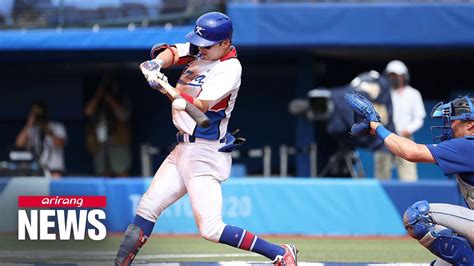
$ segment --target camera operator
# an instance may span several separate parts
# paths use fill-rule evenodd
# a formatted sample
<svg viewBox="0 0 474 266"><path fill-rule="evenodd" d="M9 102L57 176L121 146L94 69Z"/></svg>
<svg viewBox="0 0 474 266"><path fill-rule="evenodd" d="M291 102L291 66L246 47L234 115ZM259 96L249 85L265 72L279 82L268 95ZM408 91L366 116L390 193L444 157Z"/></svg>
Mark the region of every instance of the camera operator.
<svg viewBox="0 0 474 266"><path fill-rule="evenodd" d="M354 117L354 113L350 107L344 102L344 94L356 91L370 99L374 105L381 117L381 121L386 128L395 129L392 117L393 111L391 98L389 81L383 76L376 71L372 70L367 72L363 72L353 79L350 83L340 87L324 88L317 88L308 92L308 100L296 99L289 103L289 112L295 115L305 115L309 120L323 122L322 124L328 136L321 135L317 137L318 149L323 150L321 158L322 164L326 163L324 156L331 154L326 165L318 175L325 176L359 177L366 174L355 168L363 168L358 163L358 156L355 152L356 148L365 148L377 153L386 149L380 140L368 137L355 138L351 137L348 133L351 129ZM353 166L350 162L355 162ZM377 162L375 166L377 169Z"/></svg>
<svg viewBox="0 0 474 266"><path fill-rule="evenodd" d="M63 149L67 138L65 127L60 122L53 122L48 120L48 113L47 106L43 103L37 102L32 104L30 113L29 113L26 124L16 138L15 145L18 148L26 149L32 152L35 159L43 169L47 176L49 172L52 177L59 178L65 173L64 153Z"/></svg>

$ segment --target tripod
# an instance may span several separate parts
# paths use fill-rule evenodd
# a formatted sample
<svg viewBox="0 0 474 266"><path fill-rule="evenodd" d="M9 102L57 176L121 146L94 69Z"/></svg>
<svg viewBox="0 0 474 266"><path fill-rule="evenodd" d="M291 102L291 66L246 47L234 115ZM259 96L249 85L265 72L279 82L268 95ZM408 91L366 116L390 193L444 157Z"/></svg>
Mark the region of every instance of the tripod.
<svg viewBox="0 0 474 266"><path fill-rule="evenodd" d="M349 148L345 145L343 143L339 143L339 147L337 151L331 155L327 164L318 175L321 176L326 176L330 172L343 172L345 175L348 172L350 176L354 178L358 178L365 177L365 173L363 169L362 164L358 152L354 151L355 150Z"/></svg>

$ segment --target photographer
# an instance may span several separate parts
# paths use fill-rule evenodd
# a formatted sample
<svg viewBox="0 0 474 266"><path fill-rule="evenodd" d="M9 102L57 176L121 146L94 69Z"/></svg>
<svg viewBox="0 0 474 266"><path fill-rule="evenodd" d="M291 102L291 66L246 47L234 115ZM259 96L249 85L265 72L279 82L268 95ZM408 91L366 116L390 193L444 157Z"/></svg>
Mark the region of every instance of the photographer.
<svg viewBox="0 0 474 266"><path fill-rule="evenodd" d="M122 176L128 176L131 165L132 156L131 153L131 130L129 122L131 114L131 105L126 96L121 91L117 80L109 76L104 76L97 88L93 97L86 102L84 111L85 115L88 119L86 130L86 148L93 158L95 174L101 176L115 177Z"/></svg>
<svg viewBox="0 0 474 266"><path fill-rule="evenodd" d="M44 103L37 102L32 104L30 113L29 113L26 124L16 138L15 145L18 148L27 149L33 153L35 159L44 170L46 175L50 173L52 177L59 178L65 173L64 153L63 149L67 138L65 127L61 123L49 121L47 107Z"/></svg>

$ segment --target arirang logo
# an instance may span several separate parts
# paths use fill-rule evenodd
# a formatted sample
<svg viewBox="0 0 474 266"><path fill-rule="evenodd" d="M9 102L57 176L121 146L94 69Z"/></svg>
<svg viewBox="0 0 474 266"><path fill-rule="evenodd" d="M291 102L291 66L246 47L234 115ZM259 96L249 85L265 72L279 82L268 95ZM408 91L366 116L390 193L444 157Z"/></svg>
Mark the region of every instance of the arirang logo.
<svg viewBox="0 0 474 266"><path fill-rule="evenodd" d="M106 196L18 196L18 240L54 240L58 239L63 240L84 240L87 232L87 236L94 241L103 240L106 236L106 228L103 222L106 218L106 213L102 208L106 207Z"/></svg>

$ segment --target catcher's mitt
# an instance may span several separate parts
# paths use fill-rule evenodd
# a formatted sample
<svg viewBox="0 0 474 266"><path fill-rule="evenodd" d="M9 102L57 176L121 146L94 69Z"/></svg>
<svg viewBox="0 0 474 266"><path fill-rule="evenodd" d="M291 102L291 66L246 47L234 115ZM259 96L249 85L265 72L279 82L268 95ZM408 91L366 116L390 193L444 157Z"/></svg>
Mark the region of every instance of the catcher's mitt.
<svg viewBox="0 0 474 266"><path fill-rule="evenodd" d="M370 129L370 122L380 122L380 118L379 114L375 110L373 104L366 98L358 93L354 92L346 94L344 98L346 101L354 111L354 123L351 128L351 135L358 137L363 136L369 135Z"/></svg>

